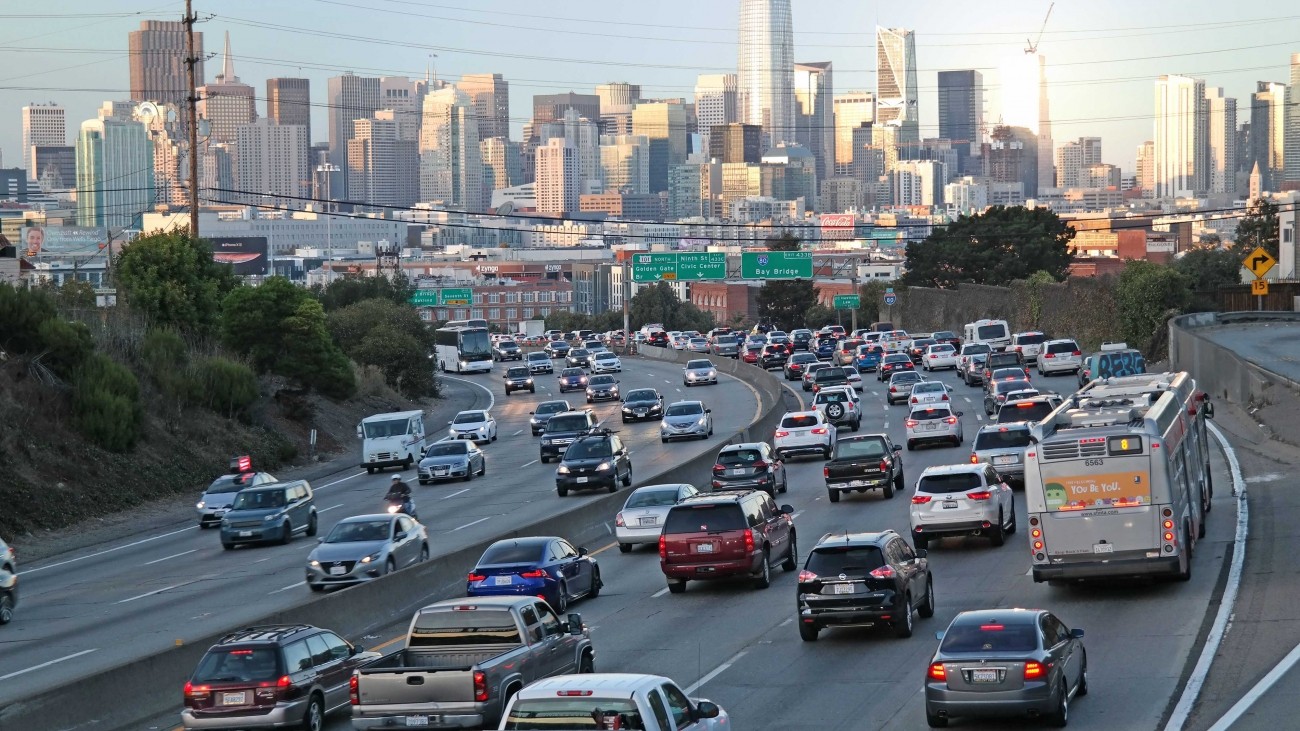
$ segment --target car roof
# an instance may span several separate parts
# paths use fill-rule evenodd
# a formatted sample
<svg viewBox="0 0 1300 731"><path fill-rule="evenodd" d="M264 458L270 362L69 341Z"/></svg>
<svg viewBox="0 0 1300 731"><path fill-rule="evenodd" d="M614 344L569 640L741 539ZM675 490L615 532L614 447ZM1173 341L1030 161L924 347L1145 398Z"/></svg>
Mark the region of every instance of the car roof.
<svg viewBox="0 0 1300 731"><path fill-rule="evenodd" d="M988 465L981 463L955 463L957 464L939 465L927 467L923 470L922 477L929 475L946 475L982 472Z"/></svg>
<svg viewBox="0 0 1300 731"><path fill-rule="evenodd" d="M1000 609L986 609L962 611L955 617L952 623L953 626L959 625L964 626L978 624L1013 624L1020 625L1033 623L1046 611L1041 609L1008 608Z"/></svg>
<svg viewBox="0 0 1300 731"><path fill-rule="evenodd" d="M1028 421L1014 421L997 424L988 424L981 427L977 433L980 434L987 432L1010 431L1014 430L1018 431L1022 430L1027 431L1032 427Z"/></svg>
<svg viewBox="0 0 1300 731"><path fill-rule="evenodd" d="M674 406L685 405L695 405L704 408L704 402L697 400L682 400L680 401L673 402L668 405L669 409Z"/></svg>
<svg viewBox="0 0 1300 731"><path fill-rule="evenodd" d="M687 487L694 489L694 486L687 483L665 483L661 484L646 485L636 488L629 493L629 495L645 492L670 491L677 491Z"/></svg>
<svg viewBox="0 0 1300 731"><path fill-rule="evenodd" d="M683 499L673 507L689 506L707 504L734 504L747 495L759 491L755 488L740 488L740 489L708 493L700 493Z"/></svg>
<svg viewBox="0 0 1300 731"><path fill-rule="evenodd" d="M672 682L666 677L654 675L622 673L587 673L555 676L535 681L517 693L519 699L554 698L557 692L568 691L592 691L593 695L606 698L632 698L638 690L657 687L663 684Z"/></svg>
<svg viewBox="0 0 1300 731"><path fill-rule="evenodd" d="M891 381L897 378L901 380L918 380L923 381L927 380L923 374L913 370L911 371L900 371L891 374L890 379Z"/></svg>
<svg viewBox="0 0 1300 731"><path fill-rule="evenodd" d="M783 414L782 419L794 416L808 416L819 417L822 413L818 410L801 410L799 411L790 411Z"/></svg>
<svg viewBox="0 0 1300 731"><path fill-rule="evenodd" d="M495 547L501 545L515 545L525 547L541 547L554 540L562 540L554 536L529 536L525 537L512 538L499 540L492 543L489 548Z"/></svg>
<svg viewBox="0 0 1300 731"><path fill-rule="evenodd" d="M312 625L300 624L282 624L280 625L255 625L230 632L223 636L214 646L249 643L277 643L288 637L304 632L314 632L320 629Z"/></svg>
<svg viewBox="0 0 1300 731"><path fill-rule="evenodd" d="M878 546L890 539L898 536L897 532L891 529L869 532L847 532L827 533L820 538L813 548L842 546L873 545Z"/></svg>
<svg viewBox="0 0 1300 731"><path fill-rule="evenodd" d="M462 415L471 415L476 414L487 415L487 410L483 409L473 409L469 410L463 410L457 413L458 417Z"/></svg>
<svg viewBox="0 0 1300 731"><path fill-rule="evenodd" d="M304 480L287 480L289 481L274 482L246 488L239 492L279 491L291 487L309 484Z"/></svg>
<svg viewBox="0 0 1300 731"><path fill-rule="evenodd" d="M743 450L761 450L769 446L764 442L747 442L725 445L720 449L719 454Z"/></svg>
<svg viewBox="0 0 1300 731"><path fill-rule="evenodd" d="M338 521L336 524L348 523L371 522L382 521L391 522L397 518L397 514L383 513L376 513L372 514L365 514L346 517Z"/></svg>

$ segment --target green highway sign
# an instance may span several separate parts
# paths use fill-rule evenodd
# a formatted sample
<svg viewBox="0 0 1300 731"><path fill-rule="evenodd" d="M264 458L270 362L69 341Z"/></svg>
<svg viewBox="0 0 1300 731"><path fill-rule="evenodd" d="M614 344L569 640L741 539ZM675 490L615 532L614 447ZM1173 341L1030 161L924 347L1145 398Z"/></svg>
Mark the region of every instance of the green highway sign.
<svg viewBox="0 0 1300 731"><path fill-rule="evenodd" d="M416 290L410 297L410 304L417 307L454 306L469 306L472 301L472 288L444 288L442 289L424 289Z"/></svg>
<svg viewBox="0 0 1300 731"><path fill-rule="evenodd" d="M682 253L640 253L632 255L632 282L680 281L696 281L710 279L726 279L726 254L721 252L686 252Z"/></svg>
<svg viewBox="0 0 1300 731"><path fill-rule="evenodd" d="M839 310L846 309L851 309L855 310L860 308L860 296L856 294L851 295L835 295L833 298L833 309Z"/></svg>
<svg viewBox="0 0 1300 731"><path fill-rule="evenodd" d="M808 251L788 252L771 251L767 252L743 252L741 256L741 276L745 279L793 279L798 278L811 279L813 274L812 252Z"/></svg>

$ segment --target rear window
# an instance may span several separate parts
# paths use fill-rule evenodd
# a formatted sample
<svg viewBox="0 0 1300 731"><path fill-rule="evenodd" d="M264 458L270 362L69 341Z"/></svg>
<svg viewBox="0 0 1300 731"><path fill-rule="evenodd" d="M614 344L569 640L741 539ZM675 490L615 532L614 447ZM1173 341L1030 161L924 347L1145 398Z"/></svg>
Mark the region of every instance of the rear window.
<svg viewBox="0 0 1300 731"><path fill-rule="evenodd" d="M845 379L846 377L843 369L838 367L829 367L818 370L813 378L817 381L827 381L841 379Z"/></svg>
<svg viewBox="0 0 1300 731"><path fill-rule="evenodd" d="M940 420L951 416L951 412L946 408L936 408L932 409L922 409L912 412L908 418L919 421L927 421Z"/></svg>
<svg viewBox="0 0 1300 731"><path fill-rule="evenodd" d="M1072 353L1078 350L1077 344L1070 342L1058 342L1049 344L1046 348L1047 352L1055 354L1064 353Z"/></svg>
<svg viewBox="0 0 1300 731"><path fill-rule="evenodd" d="M663 533L689 533L743 530L746 526L742 511L738 504L724 504L672 508L665 521Z"/></svg>
<svg viewBox="0 0 1300 731"><path fill-rule="evenodd" d="M1040 344L1046 342L1047 338L1044 334L1038 333L1040 334L1029 334L1018 336L1016 339L1017 344L1022 345L1029 345Z"/></svg>
<svg viewBox="0 0 1300 731"><path fill-rule="evenodd" d="M761 460L762 456L758 449L746 449L744 450L737 450L721 453L718 458L718 463L724 465L748 465Z"/></svg>
<svg viewBox="0 0 1300 731"><path fill-rule="evenodd" d="M945 340L956 339L957 337L954 332L948 331L940 331L933 334L932 337L937 340Z"/></svg>
<svg viewBox="0 0 1300 731"><path fill-rule="evenodd" d="M669 490L653 490L639 491L633 494L626 503L625 508L640 508L666 506L674 505L677 501L678 489Z"/></svg>
<svg viewBox="0 0 1300 731"><path fill-rule="evenodd" d="M977 337L984 339L1006 338L1006 329L1004 325L998 324L996 325L990 325L980 326L977 330Z"/></svg>
<svg viewBox="0 0 1300 731"><path fill-rule="evenodd" d="M884 362L889 364L906 363L910 363L910 357L904 354L891 354L884 357Z"/></svg>
<svg viewBox="0 0 1300 731"><path fill-rule="evenodd" d="M850 574L859 574L868 572L885 565L880 549L875 546L867 546L849 547L823 547L815 549L809 556L806 567L808 571L823 576L833 576L841 573Z"/></svg>
<svg viewBox="0 0 1300 731"><path fill-rule="evenodd" d="M541 559L544 547L536 543L527 543L503 542L491 546L487 549L479 560L479 565L488 565L522 563L530 563Z"/></svg>
<svg viewBox="0 0 1300 731"><path fill-rule="evenodd" d="M991 348L988 344L980 343L978 344L971 344L963 346L962 352L967 355L974 354L987 354L991 352Z"/></svg>
<svg viewBox="0 0 1300 731"><path fill-rule="evenodd" d="M797 416L788 416L783 419L781 425L784 428L804 428L817 426L819 422L816 417L808 415L801 415Z"/></svg>
<svg viewBox="0 0 1300 731"><path fill-rule="evenodd" d="M924 348L936 344L936 341L932 339L927 338L925 339L919 339L912 342L912 347L917 348Z"/></svg>
<svg viewBox="0 0 1300 731"><path fill-rule="evenodd" d="M479 608L472 611L438 611L419 614L409 636L408 647L434 646L438 647L489 644L518 644L522 642L516 620L509 610Z"/></svg>
<svg viewBox="0 0 1300 731"><path fill-rule="evenodd" d="M978 488L982 486L980 475L974 472L963 472L959 473L923 475L919 480L917 490L922 493L956 493Z"/></svg>
<svg viewBox="0 0 1300 731"><path fill-rule="evenodd" d="M819 404L828 403L837 403L849 401L847 394L841 391L821 392L814 401Z"/></svg>
<svg viewBox="0 0 1300 731"><path fill-rule="evenodd" d="M719 345L737 345L737 339L733 336L726 335L728 336L717 336L715 339L715 343Z"/></svg>
<svg viewBox="0 0 1300 731"><path fill-rule="evenodd" d="M1019 365L1021 361L1018 353L1012 352L1004 352L1002 353L993 353L989 354L987 362L991 367L999 367L1011 365Z"/></svg>
<svg viewBox="0 0 1300 731"><path fill-rule="evenodd" d="M1011 652L1016 653L1031 652L1037 649L1037 638L1034 626L1029 624L1006 625L990 623L981 625L975 624L952 626L945 634L939 650L946 653L991 652Z"/></svg>
<svg viewBox="0 0 1300 731"><path fill-rule="evenodd" d="M1016 402L1004 406L999 412L997 420L1000 423L1019 421L1039 421L1046 417L1054 409L1049 403L1041 402Z"/></svg>
<svg viewBox="0 0 1300 731"><path fill-rule="evenodd" d="M844 439L837 442L835 457L839 459L848 458L883 459L888 453L887 444L881 439L876 438L872 439Z"/></svg>
<svg viewBox="0 0 1300 731"><path fill-rule="evenodd" d="M547 431L556 432L584 430L588 428L588 421L585 416L577 415L573 416L560 415L551 418L547 424Z"/></svg>
<svg viewBox="0 0 1300 731"><path fill-rule="evenodd" d="M281 675L280 664L280 653L276 647L233 647L210 650L202 659L192 679L196 683L246 682L273 681Z"/></svg>
<svg viewBox="0 0 1300 731"><path fill-rule="evenodd" d="M635 703L627 698L613 699L589 697L545 698L520 700L515 703L501 728L522 731L549 731L553 729L577 730L596 729L612 729L643 730L647 727Z"/></svg>
<svg viewBox="0 0 1300 731"><path fill-rule="evenodd" d="M1022 390L1027 390L1032 388L1031 384L1027 381L1021 380L1009 380L1005 381L1000 381L994 384L994 393L999 394L1005 394Z"/></svg>
<svg viewBox="0 0 1300 731"><path fill-rule="evenodd" d="M922 375L913 371L905 371L891 376L890 385L917 383L921 382L923 379Z"/></svg>
<svg viewBox="0 0 1300 731"><path fill-rule="evenodd" d="M974 447L975 451L1020 448L1027 447L1030 443L1030 434L1028 429L1003 429L980 432L976 437Z"/></svg>

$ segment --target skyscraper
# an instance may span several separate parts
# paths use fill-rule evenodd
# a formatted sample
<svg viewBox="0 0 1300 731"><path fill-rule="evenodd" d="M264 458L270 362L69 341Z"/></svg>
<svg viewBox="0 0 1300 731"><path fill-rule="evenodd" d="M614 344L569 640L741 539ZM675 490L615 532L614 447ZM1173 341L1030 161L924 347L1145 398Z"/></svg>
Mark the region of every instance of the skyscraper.
<svg viewBox="0 0 1300 731"><path fill-rule="evenodd" d="M281 78L267 79L266 109L267 117L279 125L292 125L304 127L306 133L302 135L304 145L302 155L307 165L307 170L309 177L315 165L310 153L311 137L310 80L303 78ZM310 195L309 188L304 186L304 195Z"/></svg>
<svg viewBox="0 0 1300 731"><path fill-rule="evenodd" d="M546 144L537 148L535 187L538 213L560 216L579 211L580 191L580 179L577 152L564 137L555 137L548 140Z"/></svg>
<svg viewBox="0 0 1300 731"><path fill-rule="evenodd" d="M864 124L871 125L875 118L875 103L873 93L864 91L853 91L836 95L834 99L834 123L836 131L835 163L835 174L840 175L850 175L856 147L853 140L854 130Z"/></svg>
<svg viewBox="0 0 1300 731"><path fill-rule="evenodd" d="M332 196L339 199L348 199L347 180L347 141L354 137L355 120L373 118L374 113L380 108L380 79L373 77L359 77L350 72L341 76L329 78L327 84L329 135L329 161L340 169L331 182Z"/></svg>
<svg viewBox="0 0 1300 731"><path fill-rule="evenodd" d="M178 123L173 131L184 129L188 119L187 99L190 87L186 60L186 26L180 21L145 20L140 23L140 30L129 32L129 82L131 99L138 101L152 101L162 105L170 105L178 111ZM205 82L203 33L196 31L194 35L194 54L197 60L194 71L195 85L202 86Z"/></svg>
<svg viewBox="0 0 1300 731"><path fill-rule="evenodd" d="M77 221L80 226L121 228L131 226L137 216L151 209L155 203L153 146L143 123L112 118L101 111L100 119L83 121L76 144Z"/></svg>
<svg viewBox="0 0 1300 731"><path fill-rule="evenodd" d="M1055 166L1055 186L1059 188L1072 188L1083 187L1087 170L1092 166L1101 163L1101 139L1097 137L1081 137L1076 141L1064 143L1056 149Z"/></svg>
<svg viewBox="0 0 1300 731"><path fill-rule="evenodd" d="M1207 98L1208 128L1208 149L1209 193L1221 195L1235 195L1236 189L1237 150L1236 145L1237 123L1237 106L1236 99L1226 97L1222 88L1207 88L1206 93Z"/></svg>
<svg viewBox="0 0 1300 731"><path fill-rule="evenodd" d="M493 190L523 184L523 175L519 143L504 137L494 137L480 140L480 146L485 189Z"/></svg>
<svg viewBox="0 0 1300 731"><path fill-rule="evenodd" d="M985 163L988 177L997 183L1019 183L1022 188L1021 203L1024 198L1034 197L1040 185L1038 178L1039 166L1037 158L1039 151L1037 135L1029 128L1000 125L992 130Z"/></svg>
<svg viewBox="0 0 1300 731"><path fill-rule="evenodd" d="M606 135L601 137L600 153L603 187L606 192L632 194L649 194L649 175L650 142L648 137L636 135L626 135L610 136Z"/></svg>
<svg viewBox="0 0 1300 731"><path fill-rule="evenodd" d="M876 27L877 80L875 124L896 126L902 128L899 142L912 142L919 140L919 115L915 36L912 30Z"/></svg>
<svg viewBox="0 0 1300 731"><path fill-rule="evenodd" d="M1253 163L1258 164L1264 191L1280 192L1285 170L1285 132L1287 116L1285 103L1288 87L1282 83L1259 81L1251 103L1251 154Z"/></svg>
<svg viewBox="0 0 1300 731"><path fill-rule="evenodd" d="M702 137L702 146L705 150L709 149L710 143L708 137L713 127L733 123L739 121L739 113L738 78L736 74L707 74L698 76L694 91L695 112L699 131Z"/></svg>
<svg viewBox="0 0 1300 731"><path fill-rule="evenodd" d="M764 148L786 141L793 141L795 137L793 34L790 0L741 0L740 7L738 49L738 92L741 111L739 121L762 126Z"/></svg>
<svg viewBox="0 0 1300 731"><path fill-rule="evenodd" d="M834 101L832 67L831 61L795 64L795 96L797 104L796 129L796 141L812 153L817 162L819 179L830 178L834 172L836 139L834 117Z"/></svg>
<svg viewBox="0 0 1300 731"><path fill-rule="evenodd" d="M1290 83L1287 89L1284 143L1284 177L1287 184L1285 188L1300 189L1300 53L1292 53L1290 60Z"/></svg>
<svg viewBox="0 0 1300 731"><path fill-rule="evenodd" d="M1155 182L1154 141L1146 141L1137 147L1135 165L1135 177L1138 188L1144 191L1145 196L1154 196Z"/></svg>
<svg viewBox="0 0 1300 731"><path fill-rule="evenodd" d="M717 125L711 131L709 157L723 163L759 163L762 157L761 140L761 128L756 125L735 123L726 125Z"/></svg>
<svg viewBox="0 0 1300 731"><path fill-rule="evenodd" d="M423 101L430 88L430 81L423 79L413 79L406 77L380 77L380 108L394 111L393 119L398 125L398 137L402 140L418 143L422 124Z"/></svg>
<svg viewBox="0 0 1300 731"><path fill-rule="evenodd" d="M453 87L446 87L428 94L424 101L422 135L419 147L420 155L420 200L439 200L476 212L483 210L483 162L474 103L468 94Z"/></svg>
<svg viewBox="0 0 1300 731"><path fill-rule="evenodd" d="M1044 55L1018 53L1006 61L1000 70L1001 82L1001 115L1004 125L1023 127L1032 130L1037 138L1038 179L1040 186L1049 187L1054 183L1055 177L1053 169L1054 155L1046 74L1046 64ZM1038 191L1027 191L1027 197L1034 197Z"/></svg>
<svg viewBox="0 0 1300 731"><path fill-rule="evenodd" d="M308 153L310 146L306 143L307 129L305 125L277 124L269 118L262 118L253 123L240 126L237 132L237 146L239 153L236 163L236 176L238 186L250 203L267 202L252 199L269 196L274 204L293 207L302 207L301 197L309 195L310 168Z"/></svg>
<svg viewBox="0 0 1300 731"><path fill-rule="evenodd" d="M1158 198L1193 196L1205 192L1208 187L1208 142L1209 122L1204 80L1175 75L1164 75L1155 82L1155 107L1153 161L1154 196Z"/></svg>
<svg viewBox="0 0 1300 731"><path fill-rule="evenodd" d="M567 109L560 119L541 124L537 132L539 145L545 145L551 138L564 137L575 150L579 167L580 195L601 192L601 160L599 127L593 120L583 117L574 109Z"/></svg>
<svg viewBox="0 0 1300 731"><path fill-rule="evenodd" d="M650 142L650 193L665 192L668 188L668 173L670 168L684 163L687 156L686 106L679 102L643 102L636 105L633 112L633 134L646 136Z"/></svg>
<svg viewBox="0 0 1300 731"><path fill-rule="evenodd" d="M478 120L480 138L484 140L495 137L508 138L510 134L509 101L509 84L500 73L484 74L464 74L456 86L470 97Z"/></svg>
<svg viewBox="0 0 1300 731"><path fill-rule="evenodd" d="M416 141L401 138L401 126L392 110L387 109L376 112L375 118L354 120L354 137L348 141L348 188L350 198L363 206L367 204L378 206L409 206L416 202L419 191L419 173ZM473 146L477 154L477 143Z"/></svg>
<svg viewBox="0 0 1300 731"><path fill-rule="evenodd" d="M592 94L580 94L569 92L564 94L534 95L532 125L533 134L536 135L542 124L563 118L566 110L571 109L576 110L580 116L595 121L601 117L601 104L599 96Z"/></svg>
<svg viewBox="0 0 1300 731"><path fill-rule="evenodd" d="M21 165L26 169L28 180L39 180L42 171L37 167L34 148L38 146L65 146L67 139L66 114L63 108L52 102L44 105L35 103L22 107L22 160Z"/></svg>
<svg viewBox="0 0 1300 731"><path fill-rule="evenodd" d="M225 37L222 72L217 75L214 82L200 87L198 95L197 111L199 118L207 121L210 126L209 142L217 144L236 145L237 127L254 122L257 117L254 88L241 82L235 74L228 31Z"/></svg>
<svg viewBox="0 0 1300 731"><path fill-rule="evenodd" d="M938 71L938 96L939 138L952 140L958 151L960 172L964 175L974 173L972 164L968 160L973 155L978 156L983 139L984 113L982 73L975 70Z"/></svg>
<svg viewBox="0 0 1300 731"><path fill-rule="evenodd" d="M641 100L641 89L640 85L627 82L609 82L595 86L595 92L600 101L602 113L621 107L625 107L630 111L630 107Z"/></svg>

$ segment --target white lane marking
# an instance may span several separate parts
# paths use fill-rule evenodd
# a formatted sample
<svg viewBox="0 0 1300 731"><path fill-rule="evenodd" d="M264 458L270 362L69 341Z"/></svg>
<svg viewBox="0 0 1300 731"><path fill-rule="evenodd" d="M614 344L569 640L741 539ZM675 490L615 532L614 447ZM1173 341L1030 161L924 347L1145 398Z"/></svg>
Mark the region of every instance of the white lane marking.
<svg viewBox="0 0 1300 731"><path fill-rule="evenodd" d="M1165 727L1165 731L1181 731L1189 717L1210 670L1233 613L1242 576L1247 544L1249 513L1246 486L1238 459L1232 447L1217 426L1207 422L1210 431L1219 443L1229 464L1237 510L1237 518L1232 560L1220 605L1195 666ZM1222 717L1211 727L1209 731L1224 731L1239 719L1296 661L1300 646L1297 646Z"/></svg>
<svg viewBox="0 0 1300 731"><path fill-rule="evenodd" d="M513 433L512 436L517 436L523 433L523 432L522 428Z"/></svg>
<svg viewBox="0 0 1300 731"><path fill-rule="evenodd" d="M491 410L495 403L495 396L493 391L480 383L468 379L440 374L442 378L465 383L478 387L488 394L488 405L485 410Z"/></svg>
<svg viewBox="0 0 1300 731"><path fill-rule="evenodd" d="M801 515L803 511L797 511L790 516L792 520L796 518L800 515Z"/></svg>
<svg viewBox="0 0 1300 731"><path fill-rule="evenodd" d="M445 496L438 499L445 500L450 499L457 496L469 491L472 488L465 488L458 491Z"/></svg>
<svg viewBox="0 0 1300 731"><path fill-rule="evenodd" d="M295 583L267 593L269 594L274 594L279 593L293 589L297 587L303 586L307 583L304 581L300 581Z"/></svg>
<svg viewBox="0 0 1300 731"><path fill-rule="evenodd" d="M322 489L362 476L369 473L363 472L359 472L347 477L322 485L318 488L313 489L318 492Z"/></svg>
<svg viewBox="0 0 1300 731"><path fill-rule="evenodd" d="M136 541L112 548L56 563L24 570L24 573L29 574L65 565L114 552L192 530L197 530L197 526L191 526L186 528L161 534L148 538Z"/></svg>
<svg viewBox="0 0 1300 731"><path fill-rule="evenodd" d="M787 626L793 622L793 618L787 618L778 625L778 627L782 627Z"/></svg>
<svg viewBox="0 0 1300 731"><path fill-rule="evenodd" d="M978 414L977 413L976 418L978 422L982 422L984 419L983 415Z"/></svg>
<svg viewBox="0 0 1300 731"><path fill-rule="evenodd" d="M339 508L344 506L344 504L337 504L320 510L319 509L318 513L322 513Z"/></svg>
<svg viewBox="0 0 1300 731"><path fill-rule="evenodd" d="M882 404L882 408L887 414L890 410L890 406L888 404L884 404L883 406Z"/></svg>
<svg viewBox="0 0 1300 731"><path fill-rule="evenodd" d="M689 696L696 692L699 688L706 684L728 669L737 661L747 654L747 651L742 650L691 685L683 691Z"/></svg>
<svg viewBox="0 0 1300 731"><path fill-rule="evenodd" d="M452 529L451 533L452 532L458 531L489 520L495 516L489 516L482 518L460 526L456 528Z"/></svg>
<svg viewBox="0 0 1300 731"><path fill-rule="evenodd" d="M1254 476L1244 479L1247 484L1252 484L1272 482L1281 480L1285 478L1285 475L1274 473Z"/></svg>
<svg viewBox="0 0 1300 731"><path fill-rule="evenodd" d="M972 400L968 397L963 397L966 402L968 403L972 403Z"/></svg>
<svg viewBox="0 0 1300 731"><path fill-rule="evenodd" d="M663 596L669 592L669 588L665 586L665 587L651 595L653 599Z"/></svg>
<svg viewBox="0 0 1300 731"><path fill-rule="evenodd" d="M540 461L535 459L522 465L521 464L521 468L530 466L533 464L539 463L537 462Z"/></svg>
<svg viewBox="0 0 1300 731"><path fill-rule="evenodd" d="M884 429L888 429L889 428L889 424L888 420L887 420L883 422L883 427Z"/></svg>
<svg viewBox="0 0 1300 731"><path fill-rule="evenodd" d="M676 388L678 389L675 389L677 393L681 393L682 392L680 388Z"/></svg>
<svg viewBox="0 0 1300 731"><path fill-rule="evenodd" d="M259 559L253 562L255 564L264 562L270 560L269 556L268 558Z"/></svg>
<svg viewBox="0 0 1300 731"><path fill-rule="evenodd" d="M116 602L118 604L126 603L158 594L173 589L182 587L195 582L199 579L188 581L151 591Z"/></svg>
<svg viewBox="0 0 1300 731"><path fill-rule="evenodd" d="M183 552L170 555L162 558L147 562L142 565L151 565L174 558L196 552L199 549L191 549Z"/></svg>
<svg viewBox="0 0 1300 731"><path fill-rule="evenodd" d="M98 648L85 650L36 665L0 676L0 681L9 679L62 662L89 654L98 650Z"/></svg>

